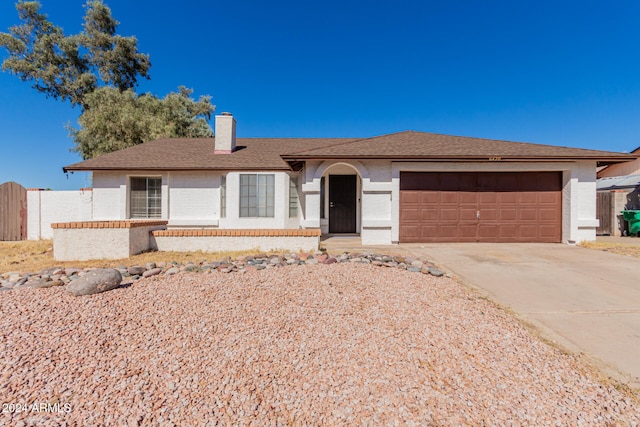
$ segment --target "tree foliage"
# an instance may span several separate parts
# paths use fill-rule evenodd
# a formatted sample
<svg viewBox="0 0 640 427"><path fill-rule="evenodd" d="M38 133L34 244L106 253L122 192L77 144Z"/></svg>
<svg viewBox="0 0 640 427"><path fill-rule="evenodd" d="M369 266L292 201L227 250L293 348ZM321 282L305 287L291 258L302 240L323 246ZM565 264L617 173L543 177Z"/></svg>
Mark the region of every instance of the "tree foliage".
<svg viewBox="0 0 640 427"><path fill-rule="evenodd" d="M0 33L0 45L9 52L9 57L2 63L2 69L18 76L21 80L32 82L35 89L53 98L71 102L72 105L84 106L84 98L101 85L113 86L122 91L135 87L139 77L148 78L148 72L151 65L148 55L138 52L136 38L117 35L116 30L118 23L112 16L110 8L98 0L86 2L83 31L74 35L65 35L60 27L56 26L49 21L47 15L40 13L41 5L38 1L20 1L15 5L22 24L9 28L9 33Z"/></svg>
<svg viewBox="0 0 640 427"><path fill-rule="evenodd" d="M178 92L171 92L163 100L151 94L136 95L133 90L120 91L112 87L102 87L87 95L85 100L86 108L78 120L81 128L76 129L69 125L66 126L75 142L75 150L85 159L159 138L174 137L211 137L213 133L207 122L214 109L209 97L203 96L197 102L190 97L192 91L181 86Z"/></svg>
<svg viewBox="0 0 640 427"><path fill-rule="evenodd" d="M70 102L72 106L81 106L82 112L78 120L79 130L68 124L67 128L75 144L74 150L85 159L163 137L208 137L214 135L208 122L214 109L209 96L203 96L197 101L191 98L192 90L182 87L162 99L152 94L137 95L134 90L140 78L149 78L150 56L138 52L136 37L122 37L115 32L119 23L113 18L110 8L100 0L87 0L83 28L79 34L65 35L62 29L49 21L47 15L40 12L41 4L37 1L20 0L16 5L21 24L9 28L9 33L0 33L0 47L4 47L10 55L2 62L2 69L19 77L22 81L31 82L36 90L52 98Z"/></svg>

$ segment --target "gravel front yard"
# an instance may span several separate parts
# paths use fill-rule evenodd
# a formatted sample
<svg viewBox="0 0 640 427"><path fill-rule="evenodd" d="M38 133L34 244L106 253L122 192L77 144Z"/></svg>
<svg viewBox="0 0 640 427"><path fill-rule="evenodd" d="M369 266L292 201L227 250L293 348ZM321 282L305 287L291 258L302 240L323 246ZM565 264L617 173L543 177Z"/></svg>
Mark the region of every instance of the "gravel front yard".
<svg viewBox="0 0 640 427"><path fill-rule="evenodd" d="M575 359L539 341L511 317L450 279L353 263L311 266L296 266L234 274L181 274L170 277L155 276L109 292L87 297L71 297L63 288L21 289L0 294L0 390L3 402L1 425L210 425L561 425L637 425L640 421L640 406L614 388L601 383ZM27 412L16 412L16 404L27 406Z"/></svg>

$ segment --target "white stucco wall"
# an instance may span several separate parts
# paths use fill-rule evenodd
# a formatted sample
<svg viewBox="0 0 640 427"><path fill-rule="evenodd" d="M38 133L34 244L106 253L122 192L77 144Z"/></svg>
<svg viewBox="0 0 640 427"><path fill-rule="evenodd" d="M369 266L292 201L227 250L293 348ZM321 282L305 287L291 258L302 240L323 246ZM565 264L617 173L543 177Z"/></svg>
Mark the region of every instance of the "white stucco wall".
<svg viewBox="0 0 640 427"><path fill-rule="evenodd" d="M53 246L54 258L59 261L78 261L94 259L121 259L129 257L129 229L122 228L120 229L55 229Z"/></svg>
<svg viewBox="0 0 640 427"><path fill-rule="evenodd" d="M515 172L538 171L559 171L563 173L563 197L562 216L563 228L562 241L571 244L595 239L595 230L598 225L595 212L596 200L596 166L595 161L562 162L413 162L364 161L351 163L360 176L362 185L359 195L361 199L360 224L362 242L364 245L397 243L399 239L399 218L400 172L406 171L427 172L454 172L459 171L490 172L494 171ZM320 178L336 171L342 172L341 162L308 162L304 176L305 181L302 186L307 210L302 225L309 228L321 226L326 233L326 219L320 219Z"/></svg>
<svg viewBox="0 0 640 427"><path fill-rule="evenodd" d="M296 251L314 251L318 249L319 241L319 237L301 236L213 236L199 237L195 236L183 237L173 237L160 236L156 237L152 237L152 247L160 251L189 252L197 251L210 252L232 251L253 250L267 252L279 250Z"/></svg>
<svg viewBox="0 0 640 427"><path fill-rule="evenodd" d="M399 178L402 171L432 172L485 171L523 172L528 171L561 171L563 175L563 227L562 240L566 243L576 243L586 240L594 240L597 223L595 214L596 166L594 161L561 162L395 162L380 160L366 161L309 161L298 175L299 207L298 217L289 218L289 180L296 177L295 173L265 171L251 172L226 172L226 217L220 218L220 174L212 172L165 172L161 174L102 172L94 172L93 219L128 219L128 176L162 176L163 190L162 219L169 220L169 227L213 227L239 229L262 228L321 228L324 233L328 232L328 177L332 174L354 174L358 175L357 229L365 245L397 243L399 234ZM239 213L239 178L241 173L269 173L275 176L275 216L270 218L240 218ZM326 180L325 218L320 218L320 182L323 175Z"/></svg>
<svg viewBox="0 0 640 427"><path fill-rule="evenodd" d="M127 187L127 176L119 172L111 172L97 171L93 173L93 220L106 220L127 219L126 209L127 207L126 201Z"/></svg>
<svg viewBox="0 0 640 427"><path fill-rule="evenodd" d="M596 170L594 162L575 162L570 170L565 170L563 174L564 185L563 194L563 242L573 244L583 241L591 241L595 240L595 231L599 224L596 215ZM568 215L566 210L569 210Z"/></svg>
<svg viewBox="0 0 640 427"><path fill-rule="evenodd" d="M163 225L154 225L128 228L59 228L54 229L53 245L54 259L61 261L74 261L108 259L123 259L142 252L151 248L150 231L167 228Z"/></svg>
<svg viewBox="0 0 640 427"><path fill-rule="evenodd" d="M168 218L170 227L211 226L218 226L220 211L220 174L212 172L170 172L168 176Z"/></svg>
<svg viewBox="0 0 640 427"><path fill-rule="evenodd" d="M288 213L289 175L285 172L266 171L262 172L230 172L226 174L226 183L227 187L226 192L227 197L226 204L227 208L226 217L220 219L219 228L243 229L251 228L276 229L280 229L287 228L288 220ZM240 208L240 175L245 173L270 174L274 174L274 217L240 217L239 206Z"/></svg>
<svg viewBox="0 0 640 427"><path fill-rule="evenodd" d="M27 194L27 204L28 222L27 227L29 240L49 239L53 238L53 230L51 227L51 223L63 222L86 221L92 219L92 190L86 190L68 191L55 191L29 190Z"/></svg>
<svg viewBox="0 0 640 427"><path fill-rule="evenodd" d="M207 171L197 172L165 172L159 173L140 171L136 171L125 174L120 172L94 172L94 207L93 220L129 219L129 188L128 184L130 176L158 176L162 178L162 219L169 221L168 227L270 228L277 229L288 228L298 228L304 215L302 200L298 215L289 219L289 174L285 172L263 171L232 172L224 173ZM239 216L239 185L240 175L245 173L274 174L274 195L275 201L273 217L246 218ZM222 173L226 175L227 194L226 207L226 217L220 218L220 181ZM299 199L303 196L299 186Z"/></svg>
<svg viewBox="0 0 640 427"><path fill-rule="evenodd" d="M305 182L302 186L307 209L301 224L308 228L320 227L324 233L328 233L329 180L331 175L353 174L358 175L357 188L357 198L356 227L361 236L362 243L366 245L391 244L392 220L392 183L391 176L392 170L390 161L376 160L377 161L350 162L338 161L308 162L305 171ZM320 218L320 190L322 177L325 177L325 218Z"/></svg>

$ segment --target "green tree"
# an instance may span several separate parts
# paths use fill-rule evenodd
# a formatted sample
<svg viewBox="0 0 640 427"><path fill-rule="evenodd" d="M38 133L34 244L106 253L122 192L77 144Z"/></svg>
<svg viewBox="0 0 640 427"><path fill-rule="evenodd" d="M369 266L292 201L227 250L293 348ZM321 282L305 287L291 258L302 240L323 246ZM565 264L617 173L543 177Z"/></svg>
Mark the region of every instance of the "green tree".
<svg viewBox="0 0 640 427"><path fill-rule="evenodd" d="M77 152L85 159L163 137L211 137L213 133L208 121L214 109L209 96L202 96L197 101L191 98L192 90L182 87L162 99L152 94L137 95L134 90L139 78L149 78L150 56L138 52L136 38L116 35L117 22L113 17L110 8L100 0L87 0L82 32L75 35L65 35L61 28L51 23L46 15L40 12L41 4L37 1L20 0L16 5L21 24L11 27L8 33L0 33L0 47L4 47L10 55L2 63L2 70L16 75L23 81L32 82L35 89L52 98L70 102L72 106L81 106L82 112L78 120L79 130L68 124L67 128L75 146L72 150Z"/></svg>
<svg viewBox="0 0 640 427"><path fill-rule="evenodd" d="M84 101L85 97L101 85L113 86L122 91L136 86L139 77L149 78L148 72L151 65L148 55L137 52L137 38L117 36L116 31L118 23L112 16L111 11L102 1L96 0L85 3L84 31L75 35L65 35L60 27L56 26L49 21L47 15L40 13L41 5L38 1L20 1L15 5L22 24L9 28L9 33L0 33L0 45L9 52L9 57L2 62L2 70L17 75L21 80L32 82L35 89L53 98L67 101L85 108Z"/></svg>
<svg viewBox="0 0 640 427"><path fill-rule="evenodd" d="M174 137L210 137L214 134L207 122L214 109L209 96L202 96L197 102L190 97L192 90L180 86L179 92L171 92L163 100L151 94L138 95L132 90L121 91L112 87L100 87L85 97L85 110L79 118L80 129L75 129L70 125L66 125L75 144L73 151L77 152L85 159L159 138Z"/></svg>

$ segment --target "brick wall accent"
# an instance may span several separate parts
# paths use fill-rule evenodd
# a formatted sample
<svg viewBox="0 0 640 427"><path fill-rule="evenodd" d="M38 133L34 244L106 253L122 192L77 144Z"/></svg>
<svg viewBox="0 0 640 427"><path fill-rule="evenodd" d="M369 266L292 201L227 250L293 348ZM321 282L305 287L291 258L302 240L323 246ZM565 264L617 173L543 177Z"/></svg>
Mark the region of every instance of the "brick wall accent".
<svg viewBox="0 0 640 427"><path fill-rule="evenodd" d="M166 226L169 221L149 220L124 220L120 221L86 221L76 222L54 223L51 224L51 228L56 229L91 229L120 228L130 228L156 226Z"/></svg>
<svg viewBox="0 0 640 427"><path fill-rule="evenodd" d="M198 237L221 236L248 236L259 237L263 236L272 237L316 237L321 236L321 229L171 229L169 230L155 230L151 232L154 237Z"/></svg>

